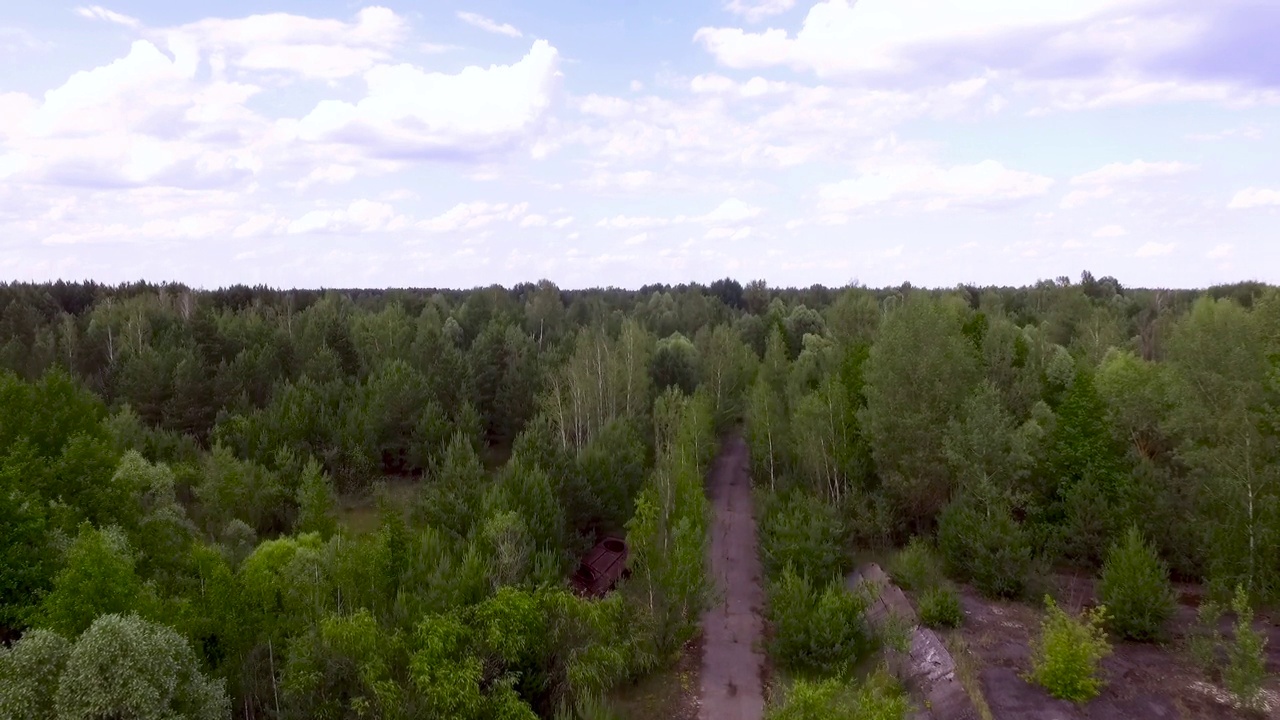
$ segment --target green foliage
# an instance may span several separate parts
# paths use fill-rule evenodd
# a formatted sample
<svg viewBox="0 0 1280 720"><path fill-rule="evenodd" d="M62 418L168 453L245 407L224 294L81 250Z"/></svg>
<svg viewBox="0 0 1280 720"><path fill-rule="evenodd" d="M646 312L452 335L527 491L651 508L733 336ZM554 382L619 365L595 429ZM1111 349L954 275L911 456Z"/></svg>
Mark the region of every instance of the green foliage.
<svg viewBox="0 0 1280 720"><path fill-rule="evenodd" d="M1112 652L1104 630L1107 619L1106 607L1102 606L1086 611L1078 618L1066 614L1050 597L1045 596L1046 614L1039 636L1033 639L1031 680L1042 686L1054 697L1080 703L1095 697L1103 686L1098 674L1100 661Z"/></svg>
<svg viewBox="0 0 1280 720"><path fill-rule="evenodd" d="M653 641L655 653L665 657L693 635L708 598L707 557L709 506L701 484L712 442L713 422L707 397L684 398L672 390L661 399L656 415L667 423L658 429L659 462L637 497L635 514L627 524L627 541L630 547L629 567L634 575L629 583L637 589L644 618Z"/></svg>
<svg viewBox="0 0 1280 720"><path fill-rule="evenodd" d="M51 587L55 564L53 549L49 541L47 513L39 496L27 489L27 463L20 451L0 458L0 526L5 529L0 535L0 625L22 627L39 597Z"/></svg>
<svg viewBox="0 0 1280 720"><path fill-rule="evenodd" d="M37 629L29 631L11 647L0 646L0 709L0 717L9 720L41 720L55 717L54 696L69 654L71 646L62 636L50 631Z"/></svg>
<svg viewBox="0 0 1280 720"><path fill-rule="evenodd" d="M336 500L331 481L324 473L319 463L313 459L308 459L298 483L297 498L298 512L294 522L293 531L298 534L313 532L318 533L323 537L328 537L334 534L338 528L335 514Z"/></svg>
<svg viewBox="0 0 1280 720"><path fill-rule="evenodd" d="M106 717L124 717L144 719L221 720L229 716L230 706L222 681L210 679L202 673L197 658L185 641L169 627L150 623L135 616L103 615L74 643L61 674L55 698L58 720L90 720Z"/></svg>
<svg viewBox="0 0 1280 720"><path fill-rule="evenodd" d="M944 439L949 420L957 415L977 380L977 357L973 346L961 331L962 317L955 311L919 292L907 296L885 319L866 364L864 393L868 404L858 416L870 442L878 472L900 518L911 527L924 527L940 512L950 494L951 482L947 468Z"/></svg>
<svg viewBox="0 0 1280 720"><path fill-rule="evenodd" d="M958 596L952 588L943 586L930 588L922 593L918 599L919 611L921 620L926 626L934 628L957 628L963 623L963 614Z"/></svg>
<svg viewBox="0 0 1280 720"><path fill-rule="evenodd" d="M564 484L566 515L570 527L579 530L598 528L612 530L619 528L632 516L634 499L644 480L645 468L645 445L634 423L622 420L615 420L603 426L578 455L575 474Z"/></svg>
<svg viewBox="0 0 1280 720"><path fill-rule="evenodd" d="M1170 583L1167 569L1136 527L1131 527L1120 542L1112 546L1105 561L1098 586L1098 598L1109 610L1109 628L1123 637L1138 640L1154 640L1163 636L1163 626L1175 610L1175 596Z"/></svg>
<svg viewBox="0 0 1280 720"><path fill-rule="evenodd" d="M782 702L769 708L765 715L766 720L903 720L911 708L908 698L891 676L882 669L853 688L845 680L838 678L819 680L797 679L785 693Z"/></svg>
<svg viewBox="0 0 1280 720"><path fill-rule="evenodd" d="M1261 709L1261 692L1267 676L1265 649L1267 639L1253 627L1253 613L1248 596L1243 587L1237 587L1232 603L1232 609L1236 617L1232 642L1227 648L1227 663L1222 672L1224 684L1243 706L1252 709Z"/></svg>
<svg viewBox="0 0 1280 720"><path fill-rule="evenodd" d="M298 638L290 644L281 686L286 704L301 716L311 718L375 717L380 718L406 717L411 706L392 674L402 651L400 638L386 634L366 609L347 616L330 615L322 619L317 629Z"/></svg>
<svg viewBox="0 0 1280 720"><path fill-rule="evenodd" d="M1048 451L1042 472L1048 483L1043 499L1050 521L1065 522L1063 549L1069 557L1093 565L1100 562L1111 538L1120 533L1114 509L1124 501L1127 488L1122 454L1113 437L1106 410L1094 386L1092 373L1082 368L1076 371L1063 401L1058 409L1056 422L1048 440Z"/></svg>
<svg viewBox="0 0 1280 720"><path fill-rule="evenodd" d="M982 593L995 597L1016 597L1022 595L1033 581L1036 567L1028 534L1014 518L1006 500L996 497L965 494L951 503L940 516L938 526L938 545L948 571L960 579L972 582Z"/></svg>
<svg viewBox="0 0 1280 720"><path fill-rule="evenodd" d="M846 528L835 507L803 491L797 490L777 496L764 495L760 505L760 551L766 575L770 577L777 577L785 567L791 567L800 576L819 582L825 582L835 577L842 577L851 564L845 549Z"/></svg>
<svg viewBox="0 0 1280 720"><path fill-rule="evenodd" d="M434 477L423 485L415 509L415 519L420 523L451 531L459 538L467 536L478 519L485 479L485 471L479 456L467 437L459 432L454 435L434 473Z"/></svg>
<svg viewBox="0 0 1280 720"><path fill-rule="evenodd" d="M862 593L847 590L839 579L820 584L798 574L788 566L769 587L769 604L767 615L774 629L771 653L783 666L796 671L829 674L846 674L857 661L874 649L875 641L864 616L870 600Z"/></svg>
<svg viewBox="0 0 1280 720"><path fill-rule="evenodd" d="M995 595L1029 594L1043 562L1097 563L1132 524L1151 542L1139 553L1122 541L1099 584L1118 634L1147 635L1163 611L1164 569L1270 604L1280 591L1280 292L1254 283L1187 292L1139 290L1086 275L1078 286L1058 278L1024 288L769 288L763 283L568 291L547 282L461 291L284 291L238 286L204 293L174 285L0 284L0 367L0 412L0 631L39 638L47 618L70 639L108 608L162 621L190 640L202 667L230 682L237 717L430 717L425 697L449 683L415 684L412 656L434 657L431 672L480 668L457 693L461 716L586 715L612 687L656 668L689 636L707 603L705 475L717 438L741 417L755 484L770 491L757 502L762 555L775 590L787 565L812 586L810 615L840 615L825 582L846 570L846 544L888 546L937 531L938 560L915 540L888 567L930 620L949 621L954 600L937 566ZM626 529L633 545L632 574L610 597L591 602L554 589L597 532ZM333 517L384 474L422 479L415 508L387 502L378 531L356 536L338 531ZM1233 656L1243 678L1259 644L1246 628L1235 633L1240 649L1211 632L1196 638L1220 683ZM414 631L428 617L457 621L460 641L432 656ZM841 620L804 623L803 642L840 647ZM111 537L108 550L90 548L77 529L86 521ZM45 679L36 716L55 716L56 682ZM512 461L494 469L510 440Z"/></svg>
<svg viewBox="0 0 1280 720"><path fill-rule="evenodd" d="M673 387L690 396L697 387L700 371L700 359L697 347L680 333L675 333L657 342L650 363L650 374L655 390L660 392Z"/></svg>
<svg viewBox="0 0 1280 720"><path fill-rule="evenodd" d="M923 592L939 585L945 580L942 569L942 562L936 551L924 537L914 536L907 545L895 555L889 564L889 573L896 584L905 590L915 592Z"/></svg>
<svg viewBox="0 0 1280 720"><path fill-rule="evenodd" d="M63 568L56 576L51 592L42 600L36 623L67 637L77 637L89 627L99 615L110 613L128 613L136 608L142 590L141 583L134 571L134 561L127 541L118 530L96 530L86 524L68 550Z"/></svg>

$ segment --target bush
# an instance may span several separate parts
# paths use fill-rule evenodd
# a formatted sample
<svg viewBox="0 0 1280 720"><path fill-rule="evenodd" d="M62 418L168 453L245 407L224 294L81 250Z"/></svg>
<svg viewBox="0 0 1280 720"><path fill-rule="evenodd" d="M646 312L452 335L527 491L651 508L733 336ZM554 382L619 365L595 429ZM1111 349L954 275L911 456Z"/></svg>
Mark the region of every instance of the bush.
<svg viewBox="0 0 1280 720"><path fill-rule="evenodd" d="M785 695L783 703L768 710L765 716L766 720L899 720L906 717L909 707L908 700L892 677L882 669L855 689L838 679L818 681L797 680Z"/></svg>
<svg viewBox="0 0 1280 720"><path fill-rule="evenodd" d="M761 505L764 509L763 518L760 529L761 553L765 571L769 578L778 578L785 567L791 566L800 576L823 583L843 575L850 565L849 556L843 551L846 532L845 527L835 507L812 495L799 491L795 491L785 495L768 497Z"/></svg>
<svg viewBox="0 0 1280 720"><path fill-rule="evenodd" d="M955 628L960 626L963 620L959 599L954 590L948 587L935 587L924 592L920 597L918 602L921 621L927 626L933 628Z"/></svg>
<svg viewBox="0 0 1280 720"><path fill-rule="evenodd" d="M1017 597L1025 593L1032 579L1034 566L1030 540L1024 528L1013 517L1006 502L995 500L984 501L971 496L963 496L946 507L940 516L938 536L939 548L948 571L962 580L969 580L984 594L995 597Z"/></svg>
<svg viewBox="0 0 1280 720"><path fill-rule="evenodd" d="M916 592L923 592L938 586L943 579L941 562L934 550L925 539L918 536L911 539L907 546L897 553L889 565L890 574L895 583L905 590Z"/></svg>
<svg viewBox="0 0 1280 720"><path fill-rule="evenodd" d="M1120 635L1134 640L1147 641L1157 639L1162 633L1163 627L1175 608L1175 596L1169 580L1167 568L1158 557L1153 547L1147 544L1136 526L1131 527L1120 542L1112 546L1105 560L1098 589L1099 599L1109 610L1109 628Z"/></svg>
<svg viewBox="0 0 1280 720"><path fill-rule="evenodd" d="M865 595L846 590L838 580L817 587L808 579L798 574L788 565L777 582L771 584L768 617L774 628L772 652L779 662L790 669L828 674L840 674L850 669L854 663L873 649L874 640L864 617L869 600Z"/></svg>
<svg viewBox="0 0 1280 720"><path fill-rule="evenodd" d="M1105 606L1099 606L1075 619L1059 608L1051 598L1046 596L1047 613L1040 637L1033 641L1031 680L1042 686L1054 697L1082 703L1096 696L1102 684L1097 675L1100 661L1112 651L1103 628L1107 615Z"/></svg>
<svg viewBox="0 0 1280 720"><path fill-rule="evenodd" d="M1232 609L1236 616L1233 641L1227 649L1228 663L1223 672L1224 685L1238 700L1242 706L1252 709L1260 709L1261 690L1266 677L1265 660L1264 654L1266 639L1252 627L1253 613L1248 596L1242 587L1238 587L1232 603Z"/></svg>

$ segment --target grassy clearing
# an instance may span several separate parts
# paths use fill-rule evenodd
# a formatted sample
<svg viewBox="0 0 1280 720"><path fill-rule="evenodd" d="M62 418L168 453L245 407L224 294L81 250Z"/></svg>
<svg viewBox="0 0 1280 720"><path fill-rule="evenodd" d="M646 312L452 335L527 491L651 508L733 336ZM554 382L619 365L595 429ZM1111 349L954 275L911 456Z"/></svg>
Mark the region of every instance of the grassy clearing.
<svg viewBox="0 0 1280 720"><path fill-rule="evenodd" d="M650 674L635 684L622 686L611 692L607 703L609 711L620 720L693 720L696 716L696 699L699 691L697 674L683 662Z"/></svg>
<svg viewBox="0 0 1280 720"><path fill-rule="evenodd" d="M379 526L377 500L372 490L363 494L342 496L338 501L337 514L339 523L351 533L362 534L376 531ZM418 480L399 477L385 477L387 491L392 501L401 508L409 508L413 503L419 484Z"/></svg>

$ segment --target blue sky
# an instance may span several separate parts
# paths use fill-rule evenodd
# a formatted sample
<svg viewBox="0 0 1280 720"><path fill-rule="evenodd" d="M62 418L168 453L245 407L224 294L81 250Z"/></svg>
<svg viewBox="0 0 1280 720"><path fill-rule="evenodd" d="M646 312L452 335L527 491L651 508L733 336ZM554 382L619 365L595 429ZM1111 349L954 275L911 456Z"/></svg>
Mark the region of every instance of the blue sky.
<svg viewBox="0 0 1280 720"><path fill-rule="evenodd" d="M1280 281L1280 45L1268 33L1280 25L1280 6L1266 0L1079 0L1071 4L1012 0L720 0L621 2L191 2L124 0L106 5L7 2L0 12L0 279L178 280L207 288L240 282L288 286L471 286L548 278L565 287L762 278L779 285L1022 283L1089 270L1132 285L1193 287L1245 279Z"/></svg>

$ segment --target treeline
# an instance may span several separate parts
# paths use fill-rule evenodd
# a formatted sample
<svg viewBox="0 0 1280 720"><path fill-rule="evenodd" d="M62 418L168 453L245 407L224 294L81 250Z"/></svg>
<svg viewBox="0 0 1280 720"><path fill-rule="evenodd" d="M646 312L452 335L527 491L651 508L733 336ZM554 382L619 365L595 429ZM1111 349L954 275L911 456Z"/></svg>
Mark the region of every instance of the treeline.
<svg viewBox="0 0 1280 720"><path fill-rule="evenodd" d="M1280 593L1280 446L1280 300L1275 289L1248 283L1201 292L1131 289L1087 274L1021 288L768 288L763 282L563 291L548 282L462 291L290 291L242 287L206 292L178 285L0 285L0 629L12 646L0 654L0 711L44 717L82 717L81 702L119 716L226 717L593 717L608 690L667 662L690 636L705 601L706 504L700 481L721 433L741 423L750 444L754 479L766 491L765 546L773 593L834 614L853 601L827 588L846 567L849 544L896 544L916 535L935 536L954 573L998 594L1023 593L1044 568L1065 562L1094 568L1110 544L1135 524L1179 575L1274 601ZM624 532L632 546L631 577L608 599L590 602L567 593L565 580L582 552L606 532ZM341 526L334 509L341 496L373 492L382 498L378 529L361 535ZM864 628L851 626L829 665L867 653ZM387 477L414 487L407 504L376 491ZM780 637L776 653L803 647L804 638Z"/></svg>
<svg viewBox="0 0 1280 720"><path fill-rule="evenodd" d="M705 601L706 506L701 479L717 446L711 396L653 382L666 351L651 333L629 318L616 331L560 328L561 360L548 331L534 335L501 318L464 330L453 307L443 319L432 306L411 317L398 304L368 312L333 294L293 316L261 306L218 312L207 297L156 294L107 299L85 311L83 336L107 341L68 352L61 339L47 368L30 360L39 349L8 344L9 357L22 359L0 377L0 627L11 647L0 650L0 717L434 717L447 718L590 717L610 689L670 661L693 632ZM566 580L584 550L606 532L624 532L631 548L631 577L618 592L598 602L569 594ZM355 534L339 525L334 508L342 493L367 491L386 475L407 476L415 491L407 503L382 493L377 531ZM90 372L74 358L100 350L107 365ZM263 359L264 390L255 403L255 375L239 372ZM104 307L129 310L95 325Z"/></svg>
<svg viewBox="0 0 1280 720"><path fill-rule="evenodd" d="M1046 301L1040 322L1023 323L1004 306L1000 292L911 293L887 303L851 289L825 311L825 333L806 335L797 354L783 326L772 331L744 414L757 481L780 493L804 493L839 509L846 540L869 545L897 546L915 535L935 539L953 574L993 595L1016 596L1035 591L1046 570L1065 565L1097 570L1108 548L1133 527L1152 542L1179 579L1205 582L1216 597L1230 598L1237 585L1264 603L1280 601L1280 292L1247 286L1197 297L1150 292L1150 304L1136 309L1129 291L1092 298L1084 285L1059 284Z"/></svg>

